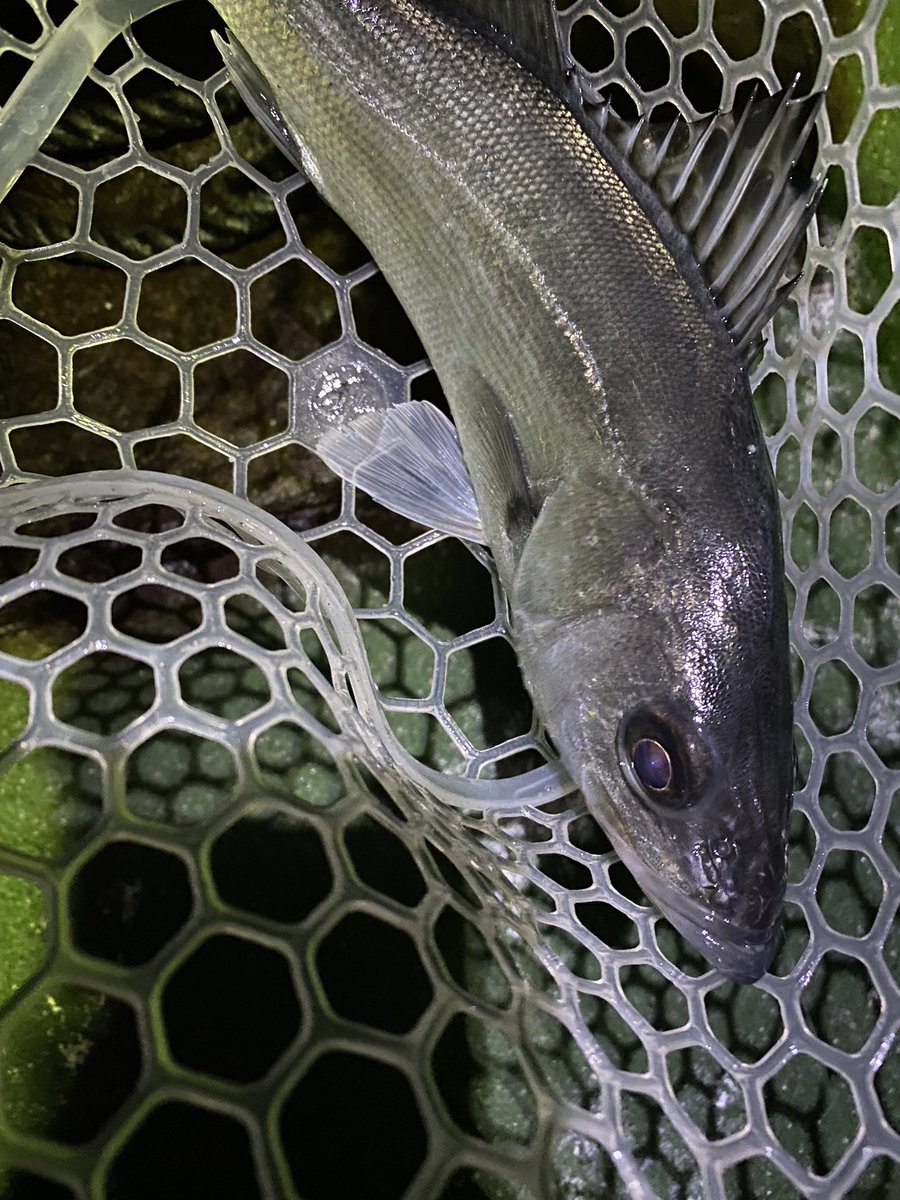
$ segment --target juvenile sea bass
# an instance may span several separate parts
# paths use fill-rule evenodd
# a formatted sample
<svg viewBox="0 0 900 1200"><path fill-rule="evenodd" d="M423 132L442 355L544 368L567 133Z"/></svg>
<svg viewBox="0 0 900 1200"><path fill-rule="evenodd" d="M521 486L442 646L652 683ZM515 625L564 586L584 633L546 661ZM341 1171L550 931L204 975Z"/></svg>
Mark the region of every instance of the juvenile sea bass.
<svg viewBox="0 0 900 1200"><path fill-rule="evenodd" d="M599 823L646 893L711 963L736 980L755 981L770 961L780 924L793 767L787 625L778 511L769 460L751 404L746 368L748 348L779 299L778 283L812 213L813 188L790 177L814 121L816 101L794 102L785 94L751 104L738 119L715 118L696 128L622 130L604 109L590 114L560 80L539 79L538 54L518 56L496 28L475 33L456 7L420 0L215 0L237 38L225 52L244 90L279 138L296 151L313 185L365 242L416 327L448 397L459 437L438 410L413 401L350 421L326 437L327 459L382 500L439 527L486 541L508 597L520 666L538 712Z"/></svg>

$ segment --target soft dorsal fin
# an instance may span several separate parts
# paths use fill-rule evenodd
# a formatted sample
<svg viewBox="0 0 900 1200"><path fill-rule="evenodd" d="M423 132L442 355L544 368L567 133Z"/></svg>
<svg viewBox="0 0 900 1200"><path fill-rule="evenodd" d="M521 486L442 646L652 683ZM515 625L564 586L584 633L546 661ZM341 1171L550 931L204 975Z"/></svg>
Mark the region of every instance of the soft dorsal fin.
<svg viewBox="0 0 900 1200"><path fill-rule="evenodd" d="M633 124L620 121L604 104L591 115L596 128L623 153L640 177L649 184L689 241L735 344L750 360L763 327L797 281L781 282L811 218L823 189L796 165L811 138L823 96L794 100L793 85L770 97L752 97L739 113L717 114L690 125L680 117L670 124L653 124L642 118Z"/></svg>

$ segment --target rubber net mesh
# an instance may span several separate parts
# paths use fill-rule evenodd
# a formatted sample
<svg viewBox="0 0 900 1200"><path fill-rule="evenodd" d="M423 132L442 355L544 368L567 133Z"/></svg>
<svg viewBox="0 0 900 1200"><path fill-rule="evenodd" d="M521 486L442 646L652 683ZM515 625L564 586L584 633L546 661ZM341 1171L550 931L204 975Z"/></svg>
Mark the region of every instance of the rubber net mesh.
<svg viewBox="0 0 900 1200"><path fill-rule="evenodd" d="M900 17L896 3L859 0L578 0L559 16L587 85L626 113L675 106L687 116L733 104L754 81L828 90L817 151L829 182L797 292L776 321L754 380L781 490L791 597L801 784L793 819L785 931L771 972L754 988L722 982L646 901L544 752L507 638L503 606L486 555L378 509L301 448L305 413L338 386L433 398L439 389L408 322L364 250L260 131L226 80L209 35L216 13L200 2L143 3L119 35L55 59L72 5L64 0L4 0L0 13L1 130L38 139L0 214L0 577L0 1196L17 1197L402 1197L900 1197L900 1085L897 903L900 745L897 456L900 377ZM65 64L76 76L60 120L42 103Z"/></svg>

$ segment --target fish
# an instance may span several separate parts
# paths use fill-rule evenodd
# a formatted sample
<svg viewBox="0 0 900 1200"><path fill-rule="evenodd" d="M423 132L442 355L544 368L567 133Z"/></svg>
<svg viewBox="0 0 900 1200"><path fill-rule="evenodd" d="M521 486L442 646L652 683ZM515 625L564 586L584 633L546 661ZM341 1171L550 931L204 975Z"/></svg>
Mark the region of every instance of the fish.
<svg viewBox="0 0 900 1200"><path fill-rule="evenodd" d="M422 522L489 546L507 599L514 647L536 710L591 813L645 894L712 966L734 981L754 982L770 965L781 928L794 765L787 609L778 503L771 465L751 399L747 372L764 326L796 280L785 279L822 189L797 162L810 143L821 97L794 99L791 88L697 123L622 122L606 104L590 104L548 29L547 5L401 0L214 0L230 32L219 44L235 82L272 135L370 251L412 321L445 391L453 421L428 402L409 400L349 413L323 433L317 447L330 466L386 504ZM511 7L533 18L519 43L509 27Z"/></svg>

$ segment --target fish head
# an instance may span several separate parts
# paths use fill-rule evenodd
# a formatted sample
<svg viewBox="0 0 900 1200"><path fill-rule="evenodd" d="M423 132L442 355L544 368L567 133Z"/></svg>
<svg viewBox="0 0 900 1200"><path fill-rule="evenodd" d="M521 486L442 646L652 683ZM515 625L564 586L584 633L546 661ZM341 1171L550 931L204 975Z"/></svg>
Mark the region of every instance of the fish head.
<svg viewBox="0 0 900 1200"><path fill-rule="evenodd" d="M733 538L723 526L694 528L682 521L674 533L652 516L630 524L628 536L592 542L604 552L593 562L583 548L593 540L581 527L581 549L567 552L565 531L549 515L548 528L535 530L546 554L539 576L530 575L532 547L526 547L516 581L517 642L522 667L538 710L589 807L641 887L680 932L716 967L735 980L752 983L768 968L780 929L786 870L786 842L794 775L788 639L780 542L776 527L769 538Z"/></svg>

